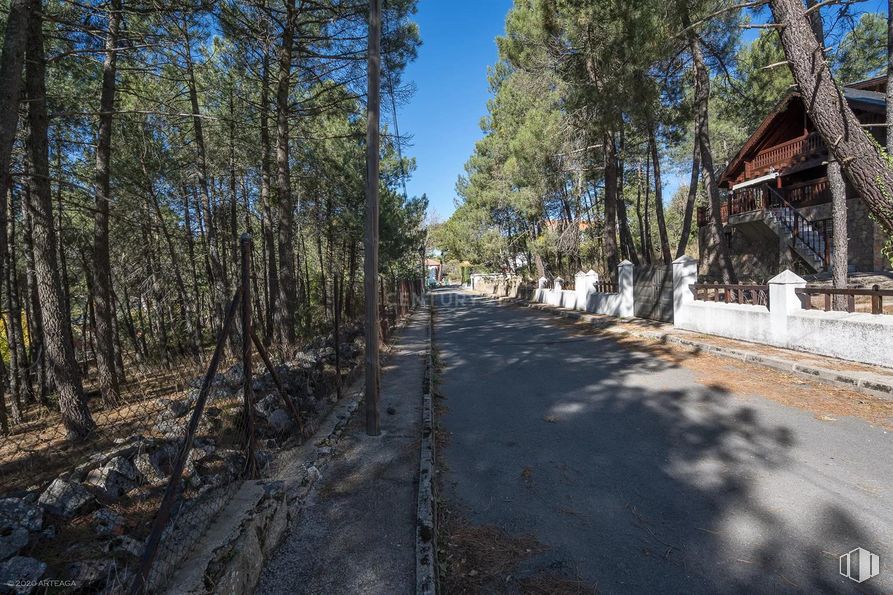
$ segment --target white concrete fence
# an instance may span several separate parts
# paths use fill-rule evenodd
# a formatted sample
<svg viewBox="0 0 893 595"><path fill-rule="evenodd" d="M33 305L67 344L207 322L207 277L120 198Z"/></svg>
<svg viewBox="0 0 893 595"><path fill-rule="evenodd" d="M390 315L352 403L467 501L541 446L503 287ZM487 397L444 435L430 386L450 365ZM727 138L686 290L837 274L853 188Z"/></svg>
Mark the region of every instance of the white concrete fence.
<svg viewBox="0 0 893 595"><path fill-rule="evenodd" d="M680 329L834 357L859 362L893 367L893 316L804 309L796 289L806 287L806 281L787 269L769 281L769 306L728 303L696 300L690 285L697 283L697 261L686 255L673 262L674 326ZM617 290L614 294L597 291L598 275L592 271L575 275L575 290L564 290L562 278L553 279L553 288L546 287L548 280L541 278L531 301L583 312L629 318L634 316L633 266L628 260L619 264Z"/></svg>
<svg viewBox="0 0 893 595"><path fill-rule="evenodd" d="M697 261L684 255L673 263L674 310L674 324L677 328L866 363L893 367L893 316L804 309L796 290L806 286L806 281L787 269L769 281L769 306L700 301L695 300L690 286L697 282Z"/></svg>
<svg viewBox="0 0 893 595"><path fill-rule="evenodd" d="M575 290L562 290L564 281L559 277L553 280L553 289L546 288L547 279L543 278L539 279L539 286L535 291L533 301L580 311L628 318L634 316L633 275L633 264L625 260L618 267L618 275L617 292L611 293L599 292L596 286L599 281L598 274L591 270L587 273L579 272L575 277Z"/></svg>

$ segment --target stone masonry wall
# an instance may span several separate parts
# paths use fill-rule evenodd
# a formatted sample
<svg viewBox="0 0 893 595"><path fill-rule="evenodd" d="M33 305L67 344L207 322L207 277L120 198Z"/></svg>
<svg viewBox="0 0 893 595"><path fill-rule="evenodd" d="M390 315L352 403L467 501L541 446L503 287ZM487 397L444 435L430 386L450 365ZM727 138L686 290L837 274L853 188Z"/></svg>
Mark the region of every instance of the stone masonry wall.
<svg viewBox="0 0 893 595"><path fill-rule="evenodd" d="M854 198L847 201L848 261L853 270L863 272L890 270L891 264L881 252L887 237L883 231L870 217L864 201ZM734 268L741 281L755 281L762 282L788 268L797 267L795 262L788 263L782 262L779 241L769 241L734 227L730 239L730 249ZM720 278L715 256L715 248L708 243L707 227L698 230L701 257L697 273L703 278L714 280ZM802 215L811 221L831 219L831 203L799 209Z"/></svg>

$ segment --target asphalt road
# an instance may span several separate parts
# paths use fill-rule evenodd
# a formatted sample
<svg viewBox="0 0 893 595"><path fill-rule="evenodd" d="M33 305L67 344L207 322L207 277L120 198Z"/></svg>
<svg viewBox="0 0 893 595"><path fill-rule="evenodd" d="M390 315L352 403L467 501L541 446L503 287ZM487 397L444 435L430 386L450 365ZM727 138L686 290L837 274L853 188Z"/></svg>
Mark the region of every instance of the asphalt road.
<svg viewBox="0 0 893 595"><path fill-rule="evenodd" d="M674 593L893 592L893 434L846 416L832 423L820 421L807 411L785 406L759 395L734 393L699 383L690 370L665 358L619 345L614 339L580 332L541 312L498 305L454 291L435 292L435 343L442 366L438 391L444 398L439 423L448 436L438 456L442 465L442 499L476 525L495 525L511 536L533 535L547 549L518 565L516 576L557 569L605 593ZM860 584L839 575L839 555L860 546L880 556L880 575Z"/></svg>

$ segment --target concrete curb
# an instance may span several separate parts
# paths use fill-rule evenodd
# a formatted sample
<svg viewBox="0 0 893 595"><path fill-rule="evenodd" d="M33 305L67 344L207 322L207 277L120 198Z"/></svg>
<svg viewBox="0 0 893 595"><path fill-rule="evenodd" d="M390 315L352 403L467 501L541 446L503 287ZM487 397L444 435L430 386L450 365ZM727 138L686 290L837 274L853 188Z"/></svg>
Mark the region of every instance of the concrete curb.
<svg viewBox="0 0 893 595"><path fill-rule="evenodd" d="M436 524L434 486L435 460L435 445L433 407L432 399L433 395L433 300L429 300L428 346L423 387L422 430L420 449L420 459L418 493L416 546L416 593L420 595L434 595L437 589L436 570L437 551L436 546Z"/></svg>
<svg viewBox="0 0 893 595"><path fill-rule="evenodd" d="M519 298L497 297L475 293L490 302L500 305L509 305L525 307L555 315L564 318L583 320L591 319L590 323L604 332L624 336L638 337L661 342L675 344L769 368L878 397L887 400L893 400L893 381L887 382L864 378L838 370L811 365L806 365L793 360L764 355L750 351L716 345L672 334L643 330L617 329L593 319L594 315L582 312L561 309L548 305L528 302Z"/></svg>

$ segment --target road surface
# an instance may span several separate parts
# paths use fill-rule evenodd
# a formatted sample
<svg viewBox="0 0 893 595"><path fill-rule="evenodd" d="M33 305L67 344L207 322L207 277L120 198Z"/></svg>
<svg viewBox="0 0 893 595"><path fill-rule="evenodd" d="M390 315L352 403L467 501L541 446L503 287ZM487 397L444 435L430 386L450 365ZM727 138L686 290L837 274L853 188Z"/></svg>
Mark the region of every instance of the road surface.
<svg viewBox="0 0 893 595"><path fill-rule="evenodd" d="M512 538L534 539L538 544L504 578L488 577L488 568L470 569L482 591L516 591L520 581L556 574L605 593L828 592L893 592L893 435L856 417L821 418L808 410L786 405L764 395L824 388L760 369L710 356L696 356L657 346L638 348L576 328L546 313L500 305L456 291L435 291L435 346L442 369L439 373L442 505L474 526L496 527ZM839 575L839 556L860 546L880 556L880 575L860 584ZM685 361L696 357L713 358L717 376L750 374L746 392L727 390L721 382L705 382ZM474 555L463 555L465 573Z"/></svg>

